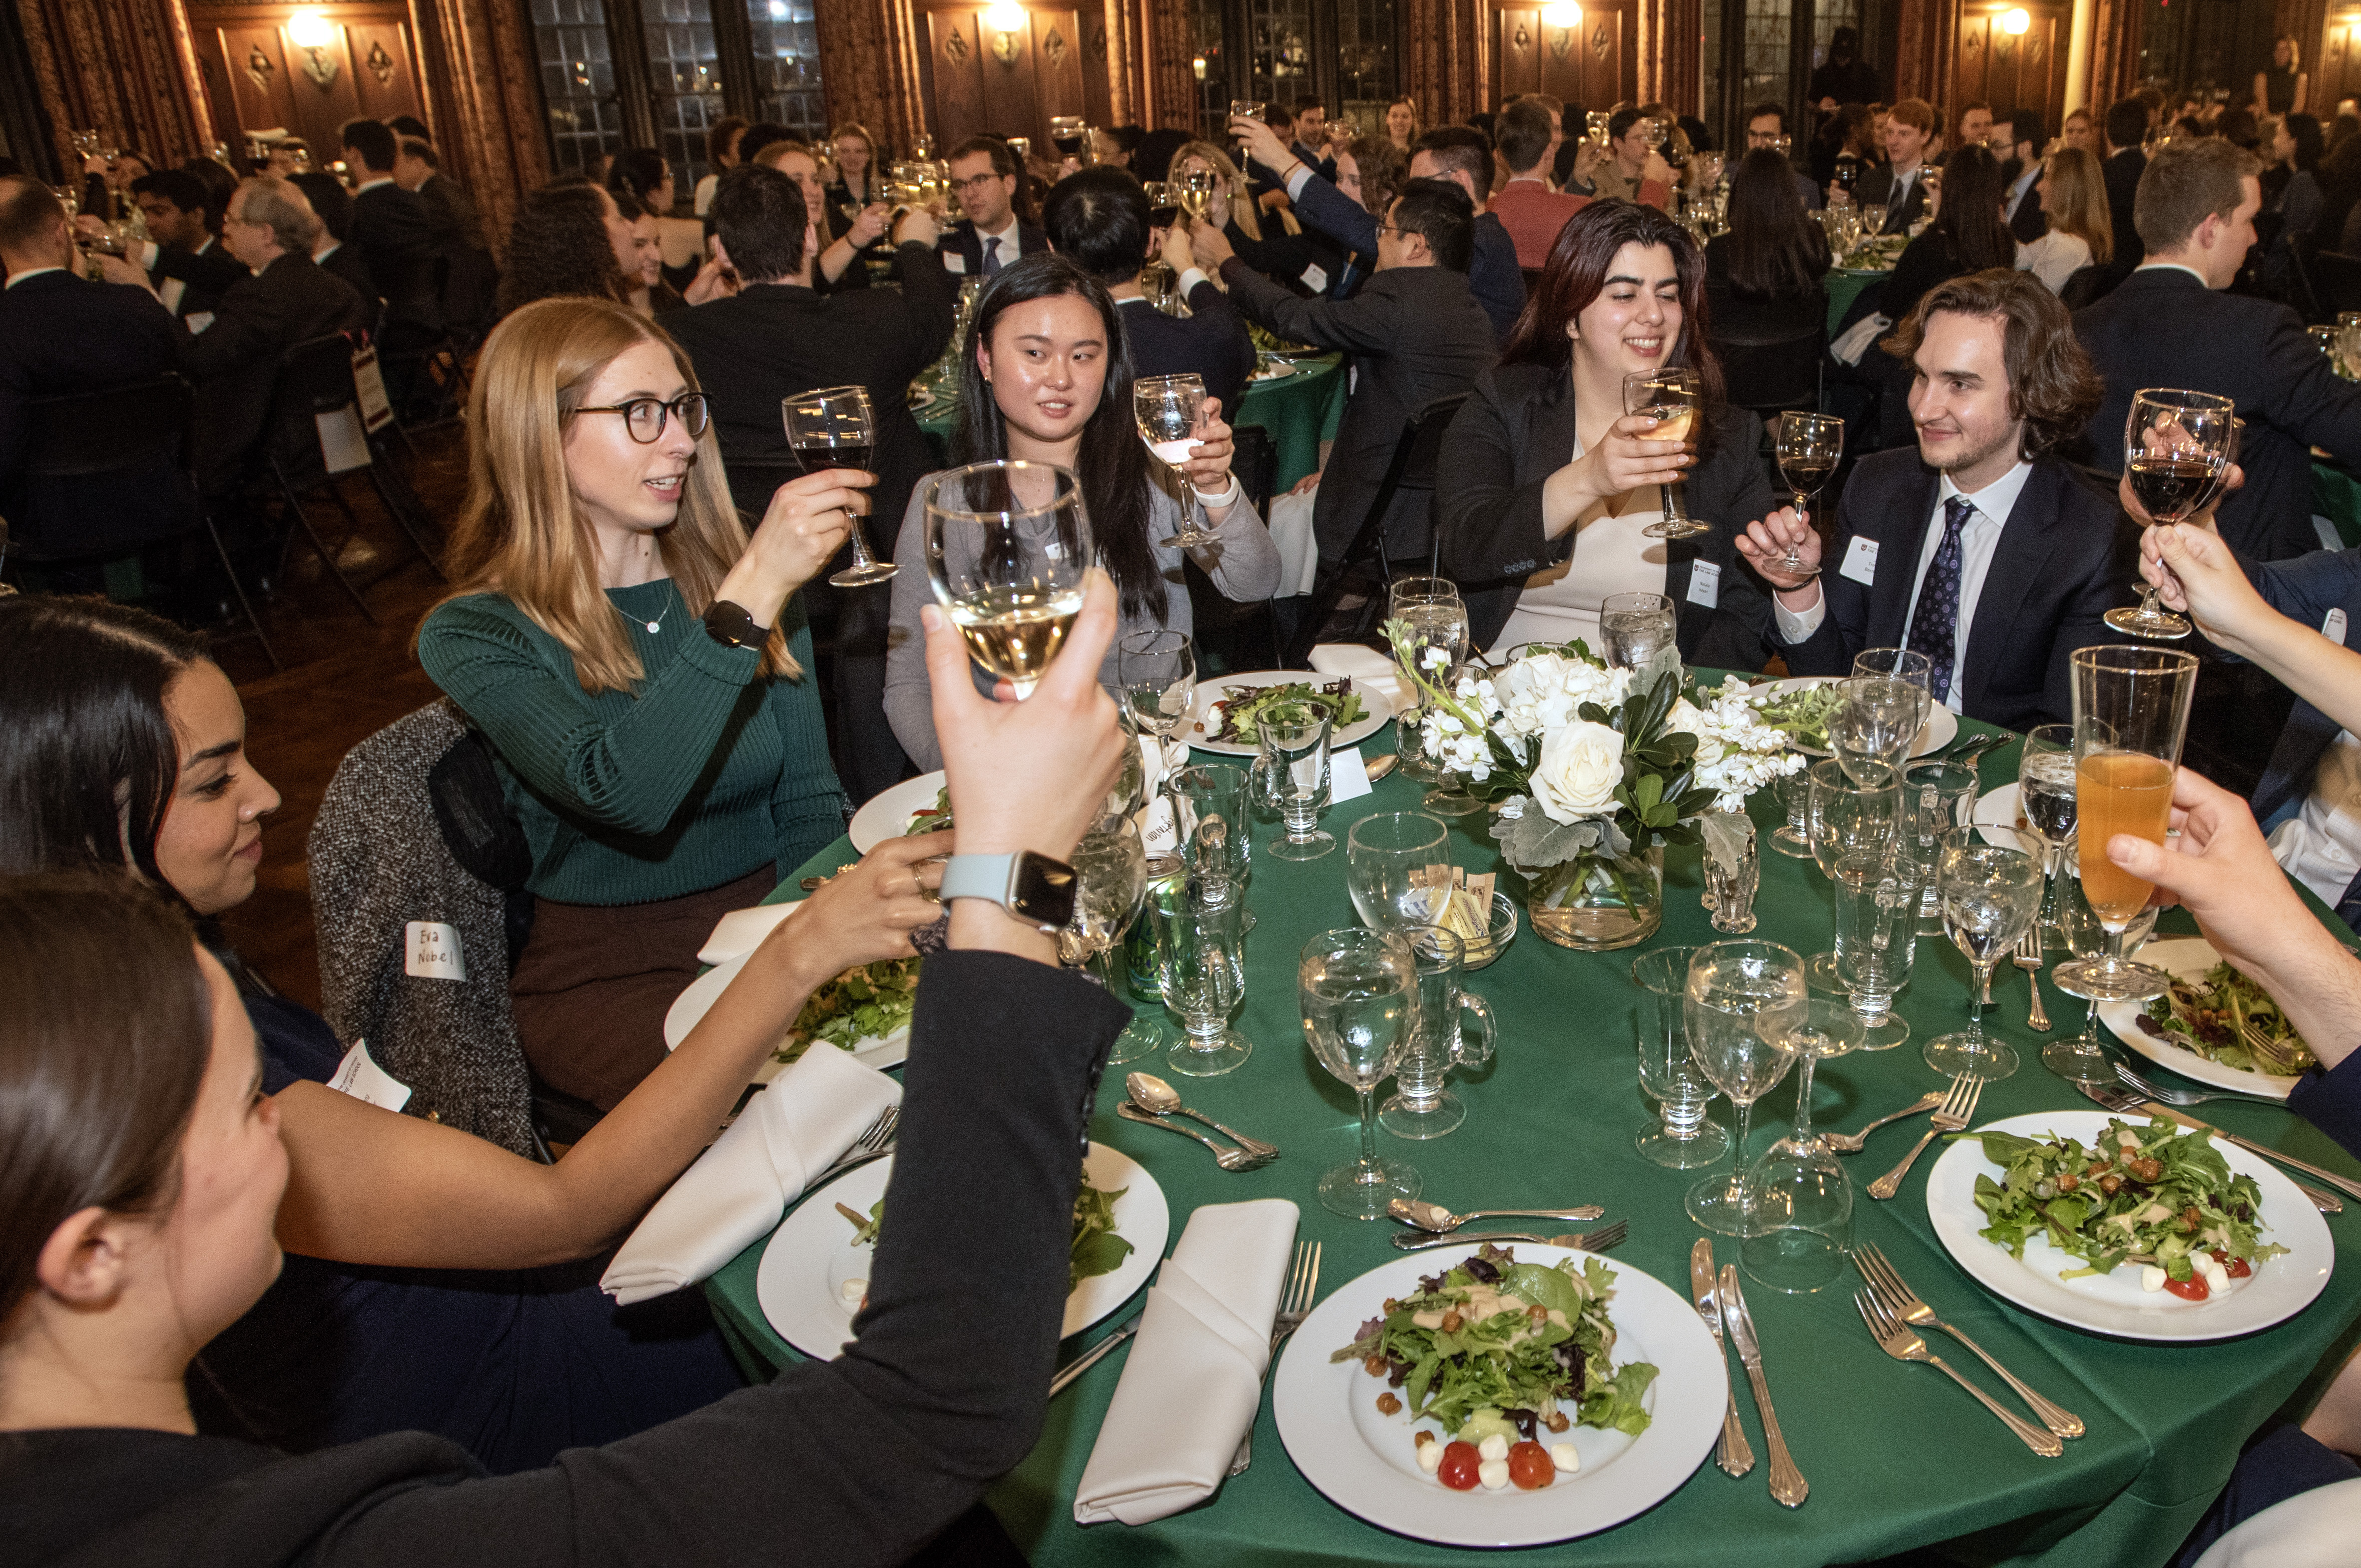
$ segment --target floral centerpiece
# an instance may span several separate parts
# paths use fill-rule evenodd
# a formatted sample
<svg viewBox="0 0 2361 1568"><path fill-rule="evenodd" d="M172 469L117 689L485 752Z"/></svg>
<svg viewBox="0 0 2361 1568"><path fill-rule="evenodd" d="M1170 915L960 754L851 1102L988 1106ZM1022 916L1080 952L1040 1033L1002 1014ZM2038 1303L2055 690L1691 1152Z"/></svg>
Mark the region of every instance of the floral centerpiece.
<svg viewBox="0 0 2361 1568"><path fill-rule="evenodd" d="M1492 831L1509 865L1525 879L1533 927L1559 945L1600 949L1632 945L1654 932L1662 919L1662 846L1699 842L1699 817L1708 810L1742 811L1748 795L1803 765L1783 731L1763 722L1739 676L1691 701L1678 652L1667 647L1642 671L1609 667L1580 641L1552 648L1532 648L1497 674L1466 672L1445 684L1446 652L1419 645L1409 625L1393 620L1385 628L1396 659L1427 709L1419 742L1473 796L1497 807Z"/></svg>

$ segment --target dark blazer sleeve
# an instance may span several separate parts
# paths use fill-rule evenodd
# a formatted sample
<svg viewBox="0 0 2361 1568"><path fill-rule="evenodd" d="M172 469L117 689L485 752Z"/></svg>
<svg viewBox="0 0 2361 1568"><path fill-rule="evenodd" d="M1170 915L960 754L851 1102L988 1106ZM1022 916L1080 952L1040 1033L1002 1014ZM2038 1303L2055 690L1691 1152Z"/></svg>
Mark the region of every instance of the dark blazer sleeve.
<svg viewBox="0 0 2361 1568"><path fill-rule="evenodd" d="M230 373L274 352L281 313L262 279L258 275L229 291L220 302L213 322L203 334L184 335L181 356L182 367L192 382L202 383L208 378Z"/></svg>
<svg viewBox="0 0 2361 1568"><path fill-rule="evenodd" d="M2331 1070L2308 1072L2301 1079L2288 1098L2288 1108L2311 1122L2353 1157L2361 1159L2361 1052L2355 1052Z"/></svg>
<svg viewBox="0 0 2361 1568"><path fill-rule="evenodd" d="M904 380L914 378L939 358L955 323L959 291L935 249L912 240L897 247L901 291L910 333L906 352L901 358Z"/></svg>
<svg viewBox="0 0 2361 1568"><path fill-rule="evenodd" d="M1548 463L1523 449L1530 397L1523 394L1524 377L1510 377L1518 390L1504 389L1499 369L1482 373L1447 430L1437 462L1433 510L1444 575L1469 585L1522 577L1565 558L1572 547L1571 532L1554 541L1546 536L1543 510L1543 488L1560 464Z"/></svg>
<svg viewBox="0 0 2361 1568"><path fill-rule="evenodd" d="M1711 611L1687 601L1685 586L1667 586L1675 599L1685 658L1692 663L1754 672L1767 664L1774 635L1771 591L1735 548L1735 539L1749 522L1764 518L1775 506L1775 496L1759 453L1763 422L1752 410L1725 408L1698 466L1684 488L1686 509L1693 517L1714 525L1711 533L1685 543L1719 569L1718 602Z"/></svg>
<svg viewBox="0 0 2361 1568"><path fill-rule="evenodd" d="M1865 643L1871 589L1844 576L1839 568L1856 535L1880 542L1882 525L1856 506L1856 499L1868 487L1856 484L1847 488L1839 503L1837 531L1823 549L1823 570L1817 579L1823 595L1823 615L1819 625L1805 642L1789 644L1777 635L1773 610L1772 637L1794 675L1849 675L1852 660ZM1897 559L1878 561L1878 570L1915 572L1916 563Z"/></svg>
<svg viewBox="0 0 2361 1568"><path fill-rule="evenodd" d="M2241 555L2238 563L2269 607L2293 620L2316 630L2331 609L2345 608L2350 618L2356 598L2361 598L2361 551L2317 551L2301 556L2259 565ZM2361 624L2348 628L2348 641L2361 630Z"/></svg>
<svg viewBox="0 0 2361 1568"><path fill-rule="evenodd" d="M1390 352L1395 346L1400 318L1399 299L1386 289L1368 289L1344 302L1300 298L1234 258L1223 265L1223 280L1239 313L1283 339L1350 352Z"/></svg>
<svg viewBox="0 0 2361 1568"><path fill-rule="evenodd" d="M1256 351L1242 314L1224 292L1209 280L1194 288L1185 299L1201 336L1208 342L1220 344L1220 356L1227 360L1226 385L1235 389L1235 394L1221 411L1225 421L1235 424L1238 403L1243 401L1244 390L1256 367Z"/></svg>
<svg viewBox="0 0 2361 1568"><path fill-rule="evenodd" d="M1300 220L1353 250L1374 256L1377 250L1378 228L1377 219L1327 180L1313 172L1305 181L1292 203Z"/></svg>
<svg viewBox="0 0 2361 1568"><path fill-rule="evenodd" d="M2327 357L2312 346L2298 314L2290 309L2278 307L2270 310L2266 336L2259 348L2264 368L2253 382L2262 395L2258 411L2266 422L2301 443L2325 449L2345 463L2361 462L2361 384L2346 382L2334 375ZM2242 344L2235 350L2244 355L2257 350Z"/></svg>

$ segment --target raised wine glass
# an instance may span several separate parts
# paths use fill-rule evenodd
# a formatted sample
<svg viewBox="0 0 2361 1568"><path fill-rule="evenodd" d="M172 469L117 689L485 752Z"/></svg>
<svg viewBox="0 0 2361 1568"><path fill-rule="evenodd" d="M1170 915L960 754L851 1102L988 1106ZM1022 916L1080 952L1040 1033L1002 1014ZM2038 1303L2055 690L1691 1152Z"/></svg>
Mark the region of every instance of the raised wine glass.
<svg viewBox="0 0 2361 1568"><path fill-rule="evenodd" d="M2115 645L2077 649L2071 656L2078 857L2083 895L2110 935L2109 951L2100 959L2058 967L2071 971L2083 994L2104 1000L2138 1000L2164 993L2170 978L2163 970L2124 959L2128 930L2153 892L2153 884L2117 867L2105 851L2111 837L2126 834L2161 846L2167 834L2175 772L2185 736L2199 662L2193 654L2151 647Z"/></svg>
<svg viewBox="0 0 2361 1568"><path fill-rule="evenodd" d="M913 159L919 161L932 161L935 149L935 141L930 134L921 131L913 136L910 142L910 152Z"/></svg>
<svg viewBox="0 0 2361 1568"><path fill-rule="evenodd" d="M1191 373L1142 377L1134 382L1135 423L1152 455L1177 472L1189 461L1191 450L1202 438L1206 393L1201 376ZM1213 529L1198 526L1199 508L1184 495L1180 527L1161 543L1170 547L1193 548L1215 543L1218 536Z"/></svg>
<svg viewBox="0 0 2361 1568"><path fill-rule="evenodd" d="M1645 440L1690 442L1703 393L1697 372L1680 367L1629 373L1624 379L1625 413L1645 415L1659 422ZM1682 508L1682 482L1675 480L1660 487L1664 515L1660 521L1646 525L1642 532L1647 537L1670 539L1689 537L1709 532L1709 526L1688 518Z"/></svg>
<svg viewBox="0 0 2361 1568"><path fill-rule="evenodd" d="M1019 698L1028 696L1061 645L1084 598L1083 576L1094 554L1079 478L1071 470L1051 465L1016 460L990 460L932 476L921 488L927 571L935 596L967 643L971 655L989 675L1010 681Z"/></svg>
<svg viewBox="0 0 2361 1568"><path fill-rule="evenodd" d="M1159 628L1126 634L1118 642L1118 677L1123 688L1126 710L1141 732L1156 736L1169 773L1171 763L1171 738L1188 713L1196 686L1196 666L1192 641L1187 634Z"/></svg>
<svg viewBox="0 0 2361 1568"><path fill-rule="evenodd" d="M783 400L782 409L786 438L807 474L830 468L871 470L875 428L868 391L862 386L840 386L799 393ZM836 587L855 587L883 582L896 575L896 564L878 560L872 552L862 519L853 516L851 530L851 564L827 579Z"/></svg>
<svg viewBox="0 0 2361 1568"><path fill-rule="evenodd" d="M1203 219L1211 199L1219 188L1218 178L1212 170L1200 167L1189 167L1180 170L1167 181L1168 191L1191 220Z"/></svg>
<svg viewBox="0 0 2361 1568"><path fill-rule="evenodd" d="M1986 1036L1981 1020L1991 970L2014 948L2037 914L2041 893L2040 844L2034 837L2015 828L1973 825L1951 830L1943 836L1935 869L1942 922L1947 934L1968 958L1973 971L1970 988L1971 1022L1967 1030L1941 1035L1927 1042L1922 1053L1927 1065L1948 1077L1994 1080L2011 1076L2019 1065L2014 1047Z"/></svg>
<svg viewBox="0 0 2361 1568"><path fill-rule="evenodd" d="M1781 475L1795 494L1798 519L1808 522L1808 505L1834 475L1843 449L1844 422L1839 418L1814 413L1792 411L1781 414L1775 450ZM1798 543L1791 543L1778 565L1781 571L1790 576L1817 575L1818 565L1807 565L1800 559Z"/></svg>
<svg viewBox="0 0 2361 1568"><path fill-rule="evenodd" d="M1077 115L1052 115L1049 120L1051 143L1057 151L1063 157L1080 156L1086 143L1087 128L1083 117Z"/></svg>
<svg viewBox="0 0 2361 1568"><path fill-rule="evenodd" d="M2125 463L2134 495L2157 523L2177 523L2199 510L2224 478L2235 449L2235 403L2229 399L2200 391L2169 389L2143 389L2135 393L2125 428ZM2158 607L2156 587L2142 582L2139 606L2108 610L2105 622L2118 630L2150 640L2177 640L2190 633L2189 620Z"/></svg>
<svg viewBox="0 0 2361 1568"><path fill-rule="evenodd" d="M1354 928L1323 932L1306 942L1299 963L1299 998L1304 1033L1316 1058L1333 1076L1355 1091L1359 1103L1359 1157L1324 1173L1317 1186L1323 1207L1351 1219L1374 1220L1384 1216L1394 1199L1416 1199L1422 1184L1415 1168L1400 1160L1380 1158L1376 1147L1376 1088L1396 1071L1413 1041L1419 1014L1416 962L1401 934Z"/></svg>
<svg viewBox="0 0 2361 1568"><path fill-rule="evenodd" d="M1778 1084L1795 1058L1785 1043L1787 1014L1803 1008L1807 995L1801 958L1776 943L1742 938L1700 947L1691 957L1683 1002L1691 1058L1708 1082L1730 1098L1737 1112L1732 1167L1727 1173L1716 1170L1689 1189L1684 1205L1691 1219L1710 1232L1742 1237L1747 1230L1742 1179L1747 1164L1745 1151L1752 1105Z"/></svg>

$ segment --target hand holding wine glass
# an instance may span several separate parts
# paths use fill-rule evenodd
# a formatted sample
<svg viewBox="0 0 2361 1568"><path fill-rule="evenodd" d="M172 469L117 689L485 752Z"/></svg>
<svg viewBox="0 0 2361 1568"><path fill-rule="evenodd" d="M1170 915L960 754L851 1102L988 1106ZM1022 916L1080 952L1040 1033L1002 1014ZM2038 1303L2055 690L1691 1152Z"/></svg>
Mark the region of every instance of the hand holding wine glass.
<svg viewBox="0 0 2361 1568"><path fill-rule="evenodd" d="M868 473L873 458L874 423L869 396L864 386L839 386L796 394L783 400L782 410L787 440L807 475L840 468ZM850 521L852 565L829 577L831 585L849 587L884 582L896 574L895 565L875 559L858 520Z"/></svg>
<svg viewBox="0 0 2361 1568"><path fill-rule="evenodd" d="M1143 440L1159 461L1189 476L1194 488L1193 469L1210 433L1208 401L1201 377L1193 373L1143 377L1134 381L1134 420ZM1173 535L1159 543L1187 549L1213 543L1217 535L1211 529L1199 526L1195 508L1186 508L1180 526ZM1226 477L1229 427L1222 425L1219 471Z"/></svg>
<svg viewBox="0 0 2361 1568"><path fill-rule="evenodd" d="M1645 416L1657 422L1646 438L1654 442L1675 441L1686 446L1695 434L1702 397L1701 381L1695 371L1678 367L1627 374L1624 384L1626 414ZM1661 484L1664 517L1642 530L1649 538L1682 538L1710 532L1708 526L1686 518L1682 507L1680 486L1677 479Z"/></svg>
<svg viewBox="0 0 2361 1568"><path fill-rule="evenodd" d="M1780 508L1750 523L1733 540L1736 550L1775 589L1791 590L1804 588L1821 570L1821 543L1817 533L1795 506ZM1784 571L1783 563L1792 556L1800 562L1803 569L1792 576Z"/></svg>
<svg viewBox="0 0 2361 1568"><path fill-rule="evenodd" d="M1834 475L1842 452L1845 422L1840 419L1812 413L1789 411L1781 416L1776 443L1776 458L1783 477L1795 496L1797 519L1808 528L1808 504ZM1777 565L1784 577L1797 580L1817 574L1817 552L1809 561L1801 553L1801 541L1791 532L1785 553Z"/></svg>
<svg viewBox="0 0 2361 1568"><path fill-rule="evenodd" d="M2225 479L2237 448L2235 413L2232 400L2197 391L2169 389L2143 389L2135 394L2125 427L2125 481L2144 515L2158 523L2178 523L2208 506ZM2118 630L2147 639L2172 640L2186 636L2191 627L2186 619L2158 608L2156 587L2143 583L2139 606L2108 611L2105 621Z"/></svg>

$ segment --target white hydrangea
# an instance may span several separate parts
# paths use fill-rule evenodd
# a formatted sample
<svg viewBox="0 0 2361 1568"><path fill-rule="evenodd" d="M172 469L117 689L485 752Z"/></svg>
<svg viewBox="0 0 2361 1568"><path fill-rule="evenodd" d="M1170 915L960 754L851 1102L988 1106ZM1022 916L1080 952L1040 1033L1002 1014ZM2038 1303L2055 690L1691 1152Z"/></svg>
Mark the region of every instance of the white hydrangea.
<svg viewBox="0 0 2361 1568"><path fill-rule="evenodd" d="M1554 652L1533 652L1515 661L1494 682L1500 710L1499 730L1513 740L1537 737L1577 720L1580 705L1590 701L1612 708L1627 697L1632 677L1628 670L1609 670Z"/></svg>
<svg viewBox="0 0 2361 1568"><path fill-rule="evenodd" d="M1682 698L1668 721L1668 727L1698 736L1695 785L1718 791L1718 809L1742 810L1747 796L1776 779L1799 771L1807 759L1788 751L1787 733L1761 720L1743 682L1732 675L1719 691L1709 694L1708 706L1701 710Z"/></svg>

